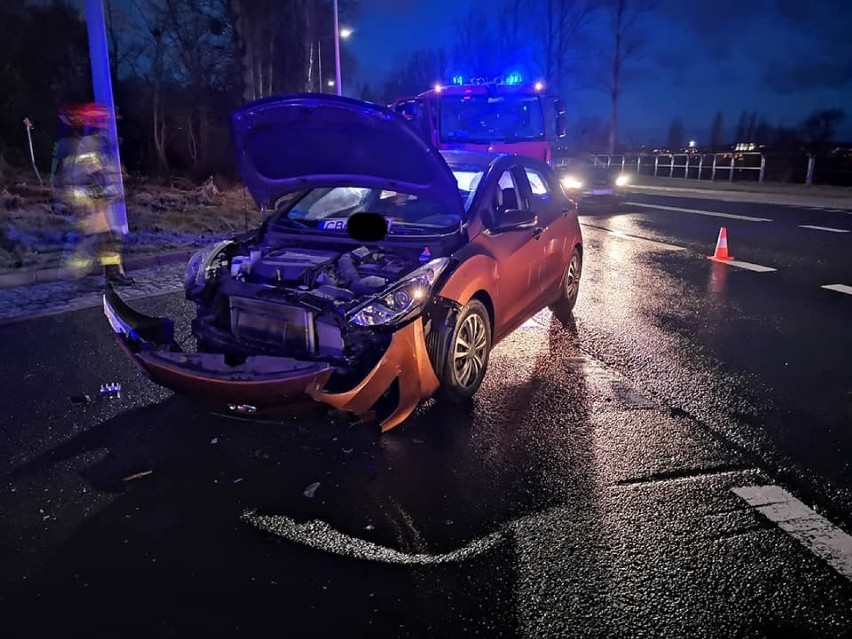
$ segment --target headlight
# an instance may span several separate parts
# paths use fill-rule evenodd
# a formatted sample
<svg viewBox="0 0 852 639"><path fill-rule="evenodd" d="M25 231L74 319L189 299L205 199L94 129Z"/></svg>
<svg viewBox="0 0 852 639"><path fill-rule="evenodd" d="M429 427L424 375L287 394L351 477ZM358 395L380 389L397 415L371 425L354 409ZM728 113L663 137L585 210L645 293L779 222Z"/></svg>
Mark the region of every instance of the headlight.
<svg viewBox="0 0 852 639"><path fill-rule="evenodd" d="M629 177L626 175L621 174L623 175L619 175L616 179L616 186L621 187L626 186L629 182Z"/></svg>
<svg viewBox="0 0 852 639"><path fill-rule="evenodd" d="M406 318L421 310L429 299L436 281L449 264L449 258L436 258L414 271L406 277L373 298L363 306L353 312L350 321L361 326L371 326L386 325Z"/></svg>
<svg viewBox="0 0 852 639"><path fill-rule="evenodd" d="M561 179L562 184L565 188L572 189L578 189L582 188L583 184L581 181L574 176L566 176Z"/></svg>
<svg viewBox="0 0 852 639"><path fill-rule="evenodd" d="M233 242L230 239L203 248L192 255L187 264L184 281L184 287L187 292L197 292L203 288L208 280L213 278L222 266L221 253L224 248Z"/></svg>

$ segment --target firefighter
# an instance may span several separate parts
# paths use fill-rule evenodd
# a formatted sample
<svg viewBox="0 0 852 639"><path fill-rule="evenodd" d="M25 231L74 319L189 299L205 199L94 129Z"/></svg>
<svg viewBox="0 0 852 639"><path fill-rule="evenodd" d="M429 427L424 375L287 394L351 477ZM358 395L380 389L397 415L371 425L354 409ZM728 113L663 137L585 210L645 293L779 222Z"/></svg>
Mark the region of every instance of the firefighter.
<svg viewBox="0 0 852 639"><path fill-rule="evenodd" d="M74 280L86 277L96 259L102 267L106 281L114 285L128 286L136 282L124 272L121 257L121 235L115 231L111 220L110 205L120 194L109 154L105 132L108 124L109 112L102 104L86 104L65 107L59 112L64 131L55 147L50 180L64 205L71 211L81 239L74 252L67 258L65 266L68 273Z"/></svg>

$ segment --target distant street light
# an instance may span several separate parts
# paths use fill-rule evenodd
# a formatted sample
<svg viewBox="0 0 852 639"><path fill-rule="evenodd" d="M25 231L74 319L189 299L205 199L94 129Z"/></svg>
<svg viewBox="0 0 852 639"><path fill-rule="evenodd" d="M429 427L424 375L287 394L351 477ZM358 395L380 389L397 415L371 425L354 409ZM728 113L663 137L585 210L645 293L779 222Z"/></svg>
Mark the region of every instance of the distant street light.
<svg viewBox="0 0 852 639"><path fill-rule="evenodd" d="M322 37L317 39L318 61L318 66L320 82L321 84L323 79L322 64L322 41L334 37L330 35ZM350 28L341 28L339 34L340 38L345 40L351 37L354 32L354 30ZM329 81L328 84L329 87L335 86L335 81ZM336 74L339 78L339 67ZM339 66L339 55L337 58Z"/></svg>

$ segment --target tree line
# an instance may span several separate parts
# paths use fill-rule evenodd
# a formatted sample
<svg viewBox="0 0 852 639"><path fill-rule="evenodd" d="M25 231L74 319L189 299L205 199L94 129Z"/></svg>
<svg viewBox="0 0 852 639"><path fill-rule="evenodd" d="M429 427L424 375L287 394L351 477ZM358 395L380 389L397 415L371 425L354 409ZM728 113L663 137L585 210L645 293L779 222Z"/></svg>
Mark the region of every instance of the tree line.
<svg viewBox="0 0 852 639"><path fill-rule="evenodd" d="M127 171L154 176L181 175L196 179L213 174L233 174L230 146L229 115L241 102L277 93L324 90L324 79L319 77L320 58L333 69L332 10L330 0L104 0L115 101L118 111L122 159ZM452 72L491 78L504 74L507 68L521 68L564 94L583 87L604 90L611 98L608 138L613 147L617 133L617 107L623 87L630 82L643 44L642 20L653 8L653 0L495 0L489 7L471 10L460 22L448 25L456 37L451 48L414 51L385 82L357 87L345 93L381 103L419 92ZM86 24L71 0L34 3L23 0L5 0L0 5L0 93L0 166L28 164L24 117L34 122L33 143L37 165L47 167L56 132L58 109L63 103L92 100ZM341 21L357 21L359 0L340 0ZM341 51L344 78L356 72L356 62L344 46ZM595 28L610 34L610 38L590 37Z"/></svg>
<svg viewBox="0 0 852 639"><path fill-rule="evenodd" d="M709 134L701 142L701 147L708 150L721 150L736 143L754 144L759 147L770 146L777 150L786 151L805 150L815 153L824 153L835 139L837 128L845 119L845 112L840 108L818 110L794 126L780 124L774 125L770 123L765 115L757 111L743 110L733 131L733 138L725 131L723 114L719 111L715 116L709 129ZM667 147L670 151L684 148L686 144L684 124L681 118L674 118L669 126Z"/></svg>
<svg viewBox="0 0 852 639"><path fill-rule="evenodd" d="M198 180L213 174L234 177L228 116L239 103L278 93L322 90L318 59L334 60L331 0L104 0L107 36L123 163L127 171L152 176L184 176ZM0 168L30 164L24 118L33 122L33 145L37 166L48 167L58 127L58 110L63 104L93 100L86 24L78 9L67 0L32 5L26 0L3 0L0 7ZM357 0L339 0L341 20L351 20L358 10ZM356 70L355 60L344 50L340 51L342 68L347 76Z"/></svg>
<svg viewBox="0 0 852 639"><path fill-rule="evenodd" d="M108 41L123 163L129 172L150 176L183 176L196 180L213 174L234 177L228 116L239 103L278 93L331 90L324 83L332 75L334 55L331 0L104 0ZM385 104L397 98L412 95L451 75L498 77L511 69L543 81L564 97L578 90L598 89L609 97L607 118L588 116L577 122L571 137L578 150L616 150L620 98L640 76L648 19L656 9L656 0L494 0L488 7L473 8L454 24L446 25L453 32L450 46L412 51L385 80L346 89L346 94ZM71 0L54 0L37 4L24 0L4 0L0 5L0 166L30 164L24 117L33 122L33 145L37 166L48 168L58 123L57 112L62 103L92 100L86 23ZM743 113L736 141L824 139L844 117L841 111L818 112L797 128L772 127L757 113ZM359 0L340 0L341 23L357 23ZM343 77L353 77L358 65L347 47L341 47ZM711 144L724 143L721 113L711 127ZM669 142L683 142L683 126L673 123Z"/></svg>

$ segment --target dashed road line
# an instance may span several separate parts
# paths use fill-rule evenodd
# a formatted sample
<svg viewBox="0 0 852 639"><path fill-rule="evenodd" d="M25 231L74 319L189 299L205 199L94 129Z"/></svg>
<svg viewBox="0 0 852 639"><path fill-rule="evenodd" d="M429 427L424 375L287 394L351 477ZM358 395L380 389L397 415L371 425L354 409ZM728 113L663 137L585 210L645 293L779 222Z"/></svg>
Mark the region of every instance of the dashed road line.
<svg viewBox="0 0 852 639"><path fill-rule="evenodd" d="M734 487L732 491L803 545L815 555L824 560L839 573L852 581L852 537L815 512L778 485Z"/></svg>
<svg viewBox="0 0 852 639"><path fill-rule="evenodd" d="M846 229L840 229L828 227L819 226L811 225L798 225L802 228L831 232L838 233L849 233L850 231Z"/></svg>
<svg viewBox="0 0 852 639"><path fill-rule="evenodd" d="M604 227L581 222L581 226L598 230L603 231L614 237L623 239L639 241L668 250L681 251L686 251L687 249L683 247L629 234L621 231L614 230Z"/></svg>
<svg viewBox="0 0 852 639"><path fill-rule="evenodd" d="M686 251L687 249L679 246L661 242L638 236L631 235L623 232L606 229L609 234L617 238L639 241L668 250L681 251Z"/></svg>
<svg viewBox="0 0 852 639"><path fill-rule="evenodd" d="M735 260L727 260L717 259L713 257L707 258L712 261L745 269L757 272L770 272L777 271L777 269L756 264Z"/></svg>
<svg viewBox="0 0 852 639"><path fill-rule="evenodd" d="M731 214L697 209L690 209L678 207L673 207L661 205L647 204L639 202L625 202L626 205L680 212L716 217L735 219L744 221L759 222L772 222L772 219Z"/></svg>
<svg viewBox="0 0 852 639"><path fill-rule="evenodd" d="M833 284L831 285L825 285L821 286L821 288L847 294L852 296L852 286L845 285L841 284Z"/></svg>

